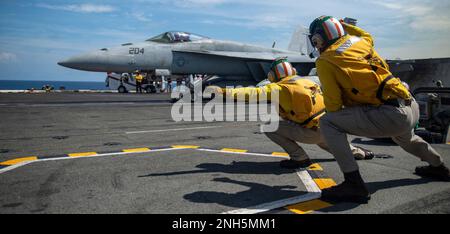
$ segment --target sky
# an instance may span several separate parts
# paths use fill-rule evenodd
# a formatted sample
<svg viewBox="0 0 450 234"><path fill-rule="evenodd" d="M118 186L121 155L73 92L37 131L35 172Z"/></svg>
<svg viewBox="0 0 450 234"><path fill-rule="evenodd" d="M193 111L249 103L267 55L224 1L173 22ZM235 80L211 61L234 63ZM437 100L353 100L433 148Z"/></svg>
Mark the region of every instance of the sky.
<svg viewBox="0 0 450 234"><path fill-rule="evenodd" d="M404 59L450 57L450 0L444 0L344 0L319 0L315 1L293 0L142 0L99 0L95 1L77 0L0 0L0 80L50 80L73 81L104 81L106 74L78 71L60 67L57 62L71 56L92 50L119 45L125 43L142 41L166 31L177 30L186 31L203 35L216 39L235 41L269 47L276 41L278 48L287 49L292 34L299 25L308 26L317 17L323 15L331 15L337 18L351 17L358 19L358 24L374 36L377 50L383 57L393 59Z"/></svg>

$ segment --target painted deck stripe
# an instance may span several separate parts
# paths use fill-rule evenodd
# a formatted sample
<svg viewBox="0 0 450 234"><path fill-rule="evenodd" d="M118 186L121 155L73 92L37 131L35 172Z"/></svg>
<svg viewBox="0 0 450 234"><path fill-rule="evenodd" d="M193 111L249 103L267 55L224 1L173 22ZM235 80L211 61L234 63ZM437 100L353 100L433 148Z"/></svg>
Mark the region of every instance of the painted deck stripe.
<svg viewBox="0 0 450 234"><path fill-rule="evenodd" d="M317 193L321 193L321 190L317 183L315 181L311 176L309 172L305 170L299 170L298 169L297 174L305 186L308 192Z"/></svg>
<svg viewBox="0 0 450 234"><path fill-rule="evenodd" d="M242 153L247 153L248 151L249 150L238 149L228 148L224 148L220 150L226 152Z"/></svg>
<svg viewBox="0 0 450 234"><path fill-rule="evenodd" d="M336 185L335 181L327 176L320 164L317 163L312 165L308 168L308 172L311 177L312 178L316 188L321 192L322 189L325 189ZM333 204L328 203L319 199L315 199L317 200L308 201L288 206L283 207L293 213L298 214L306 214L311 213L318 210L333 206Z"/></svg>
<svg viewBox="0 0 450 234"><path fill-rule="evenodd" d="M328 203L318 199L310 201L309 201L294 205L293 205L286 207L288 210L296 214L307 214L317 210L323 209L332 206L332 204Z"/></svg>
<svg viewBox="0 0 450 234"><path fill-rule="evenodd" d="M268 155L276 157L281 157L285 158L290 156L286 153L282 152L261 152L247 151L247 153L253 154L257 154Z"/></svg>
<svg viewBox="0 0 450 234"><path fill-rule="evenodd" d="M290 156L286 153L280 152L274 152L270 155L282 157L288 157Z"/></svg>
<svg viewBox="0 0 450 234"><path fill-rule="evenodd" d="M58 155L42 156L38 156L38 160L45 159L53 158L57 158L70 157L66 154L62 155Z"/></svg>
<svg viewBox="0 0 450 234"><path fill-rule="evenodd" d="M248 155L255 156L264 157L275 158L279 158L282 156L274 156L270 154L251 153L247 153L233 152L219 150L211 149L209 149L201 148L197 150L201 151L212 152L230 154Z"/></svg>
<svg viewBox="0 0 450 234"><path fill-rule="evenodd" d="M126 149L122 150L123 152L132 153L144 152L148 152L152 150L149 148L136 148L134 149Z"/></svg>
<svg viewBox="0 0 450 234"><path fill-rule="evenodd" d="M198 149L200 150L204 150L217 151L217 149L209 148L202 147Z"/></svg>
<svg viewBox="0 0 450 234"><path fill-rule="evenodd" d="M152 151L157 150L166 149L173 148L170 146L164 146L162 147L149 147Z"/></svg>
<svg viewBox="0 0 450 234"><path fill-rule="evenodd" d="M81 157L73 157L57 158L53 158L38 160L34 162L43 161L53 161L70 159L85 158L108 157L106 156L117 156L133 154L138 154L147 153L145 152L113 152L115 153L96 154L96 155ZM170 151L181 150L183 149L166 148L164 149L159 149L157 150L155 149L147 152L157 152Z"/></svg>
<svg viewBox="0 0 450 234"><path fill-rule="evenodd" d="M224 126L204 126L206 127L202 127L186 128L168 129L157 130L139 131L130 132L126 132L126 134L135 134L152 133L164 132L177 131L196 130L203 129L209 129L220 128Z"/></svg>
<svg viewBox="0 0 450 234"><path fill-rule="evenodd" d="M200 148L200 146L190 145L175 145L171 146L172 148L181 149L196 149Z"/></svg>
<svg viewBox="0 0 450 234"><path fill-rule="evenodd" d="M85 152L81 153L76 153L68 154L69 157L83 157L94 156L98 155L97 152Z"/></svg>
<svg viewBox="0 0 450 234"><path fill-rule="evenodd" d="M23 166L28 164L32 164L31 163L39 161L40 160L37 160L33 161L26 161L10 166L8 166L4 168L0 169L0 174L4 173L8 171L10 171Z"/></svg>
<svg viewBox="0 0 450 234"><path fill-rule="evenodd" d="M108 150L110 151L97 151L97 154L100 155L113 153L117 153L117 150L111 151L113 150Z"/></svg>
<svg viewBox="0 0 450 234"><path fill-rule="evenodd" d="M300 214L303 213L307 213L330 206L331 204L318 200L317 202L313 200L320 198L321 189L337 185L331 178L320 178L320 177L313 179L312 175L318 176L317 173L324 169L319 164L315 164L308 168L309 172L305 170L297 171L297 174L300 178L308 191L308 193L304 195L263 204L249 208L226 212L223 214L253 214L266 212L284 207L292 212ZM188 149L196 149L200 151L206 151L227 153L248 155L270 157L288 157L286 153L274 152L272 154L254 153L250 153L246 150L227 148L220 150L206 149L199 146L185 145L175 145L170 147L158 147L148 148L126 149L121 152L116 152L101 154L96 152L76 153L67 155L36 157L30 157L15 159L13 159L18 161L12 166L1 165L6 162L0 164L0 174L5 172L27 164L39 161L48 161L61 160L82 157L99 157L140 153L154 151L152 152Z"/></svg>
<svg viewBox="0 0 450 234"><path fill-rule="evenodd" d="M297 174L306 188L308 193L300 196L295 197L262 204L248 208L235 210L222 213L223 214L256 214L266 212L291 205L313 200L320 198L321 194L320 190L309 174L306 170L298 170Z"/></svg>
<svg viewBox="0 0 450 234"><path fill-rule="evenodd" d="M244 209L240 209L226 212L221 213L223 214L256 214L266 212L293 204L299 203L312 200L317 199L320 197L320 193L309 193L296 197L281 200L263 204L249 208Z"/></svg>
<svg viewBox="0 0 450 234"><path fill-rule="evenodd" d="M322 178L318 179L314 179L314 181L320 189L321 190L332 187L336 185L336 183L333 179L329 178Z"/></svg>
<svg viewBox="0 0 450 234"><path fill-rule="evenodd" d="M325 178L329 178L329 176L325 173L323 172L325 171L315 170L309 170L309 172L312 178L315 179Z"/></svg>
<svg viewBox="0 0 450 234"><path fill-rule="evenodd" d="M27 161L21 162L17 164L3 168L0 168L0 174L17 168L31 163L38 162L50 161L67 160L73 159L90 158L98 157L115 156L121 155L136 154L141 154L144 152L114 152L116 153L97 154L89 156L85 156L69 157L68 155L64 155L60 157L50 157L39 159L38 159L31 161ZM156 152L171 151L187 149L185 148L178 148L180 149L174 148L167 148L163 149L155 149L148 152Z"/></svg>
<svg viewBox="0 0 450 234"><path fill-rule="evenodd" d="M312 164L309 168L308 166L308 170L315 171L323 171L323 168L319 165L321 164L316 163L314 164Z"/></svg>
<svg viewBox="0 0 450 234"><path fill-rule="evenodd" d="M32 157L28 157L18 158L14 159L3 162L0 163L0 165L5 166L10 166L18 164L24 162L26 162L38 160L37 156L30 156Z"/></svg>

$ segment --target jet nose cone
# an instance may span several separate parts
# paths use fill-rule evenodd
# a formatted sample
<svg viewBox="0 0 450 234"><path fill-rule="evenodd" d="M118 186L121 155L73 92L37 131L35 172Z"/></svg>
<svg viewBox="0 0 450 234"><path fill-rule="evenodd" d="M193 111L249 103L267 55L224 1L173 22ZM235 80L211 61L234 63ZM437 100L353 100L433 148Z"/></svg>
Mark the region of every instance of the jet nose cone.
<svg viewBox="0 0 450 234"><path fill-rule="evenodd" d="M70 68L71 62L68 60L65 60L57 62L58 65L65 67Z"/></svg>
<svg viewBox="0 0 450 234"><path fill-rule="evenodd" d="M91 53L88 53L73 57L57 62L57 64L64 67L78 70L91 71L102 71L104 70L106 65L108 65L107 61L107 57L98 53L99 52L95 52Z"/></svg>
<svg viewBox="0 0 450 234"><path fill-rule="evenodd" d="M81 69L84 67L85 67L91 63L87 58L83 58L79 56L80 57L74 57L57 62L58 65L68 68L77 69Z"/></svg>

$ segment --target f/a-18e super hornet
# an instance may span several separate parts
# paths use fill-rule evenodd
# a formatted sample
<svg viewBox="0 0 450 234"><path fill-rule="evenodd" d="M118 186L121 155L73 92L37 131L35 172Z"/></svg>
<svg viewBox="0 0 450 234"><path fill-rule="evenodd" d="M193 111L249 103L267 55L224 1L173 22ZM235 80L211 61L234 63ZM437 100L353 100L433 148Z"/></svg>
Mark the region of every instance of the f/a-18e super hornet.
<svg viewBox="0 0 450 234"><path fill-rule="evenodd" d="M230 81L249 81L255 84L265 79L270 67L271 62L277 57L287 57L301 75L306 75L315 67L314 60L300 51L306 48L305 44L308 43L305 29L301 28L295 32L288 50L269 48L230 41L214 40L207 37L185 32L175 31L166 32L142 42L136 43L127 43L115 48L106 48L73 57L58 63L59 65L70 68L80 70L98 72L130 73L137 70L148 73L152 73L156 70L168 70L173 74L205 74L221 78Z"/></svg>

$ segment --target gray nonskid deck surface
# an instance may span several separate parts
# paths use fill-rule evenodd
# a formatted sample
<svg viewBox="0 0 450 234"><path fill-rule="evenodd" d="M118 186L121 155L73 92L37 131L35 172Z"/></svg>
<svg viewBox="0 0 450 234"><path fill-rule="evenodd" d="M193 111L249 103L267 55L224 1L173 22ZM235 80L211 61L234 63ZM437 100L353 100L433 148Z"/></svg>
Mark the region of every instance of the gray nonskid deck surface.
<svg viewBox="0 0 450 234"><path fill-rule="evenodd" d="M151 152L138 155L129 155L44 162L37 162L0 175L0 198L3 207L0 213L147 213L220 213L305 194L306 190L296 174L289 170L283 170L278 167L279 160L250 157L243 158L239 155L229 155L191 150L165 152Z"/></svg>
<svg viewBox="0 0 450 234"><path fill-rule="evenodd" d="M281 158L268 158L245 155L234 155L193 150L182 150L95 158L81 158L58 161L37 162L0 174L0 213L218 213L235 209L247 208L258 204L304 193L305 189L294 171L284 171L277 166ZM161 95L79 94L63 94L24 96L9 94L0 95L0 120L0 162L23 157L61 155L80 152L120 152L124 149L178 145L193 145L215 149L231 148L244 149L250 152L284 152L281 148L268 140L259 130L259 122L175 122L170 118L171 104ZM373 194L371 202L367 205L337 204L317 212L322 213L449 213L449 199L450 183L435 182L417 177L413 173L415 167L424 164L396 146L363 138L349 137L354 144L374 151L379 154L390 154L393 158L376 158L371 161L359 162L362 174ZM326 174L338 183L342 181L342 176L332 156L313 145L306 145L305 149L311 157L323 167ZM450 145L435 145L436 150L442 154L446 162L450 164Z"/></svg>

